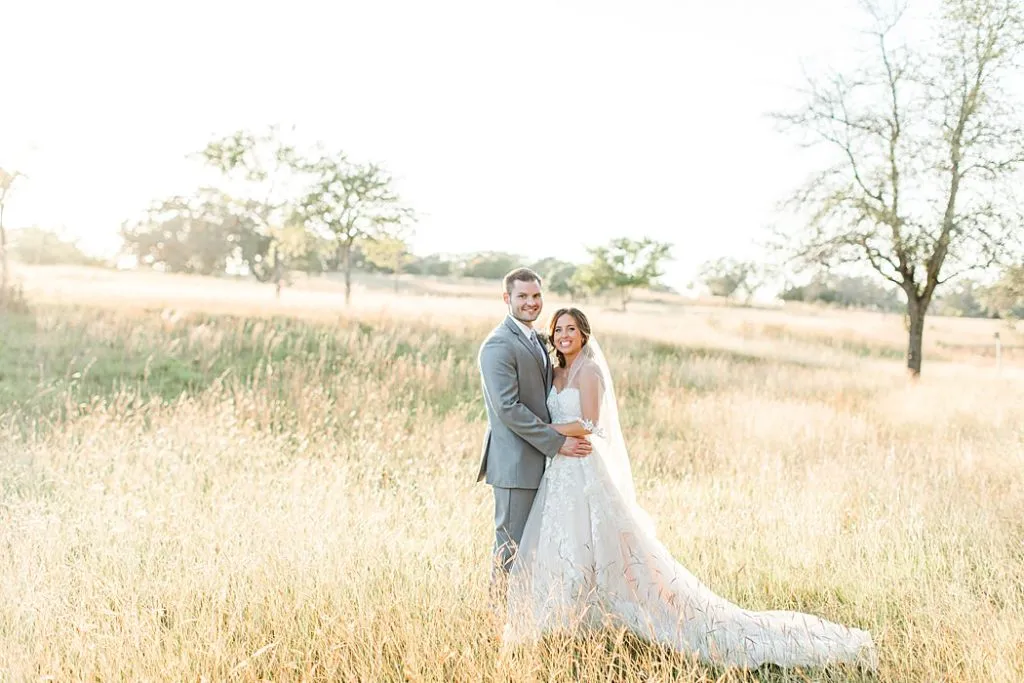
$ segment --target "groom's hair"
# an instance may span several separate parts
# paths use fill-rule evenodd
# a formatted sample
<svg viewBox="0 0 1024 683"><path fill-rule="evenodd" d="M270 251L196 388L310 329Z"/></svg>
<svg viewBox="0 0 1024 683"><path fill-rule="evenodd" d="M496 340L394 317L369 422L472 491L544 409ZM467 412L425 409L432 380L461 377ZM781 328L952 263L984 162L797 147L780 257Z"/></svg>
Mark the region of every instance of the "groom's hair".
<svg viewBox="0 0 1024 683"><path fill-rule="evenodd" d="M542 279L537 273L530 269L525 267L521 267L513 270L504 276L503 282L504 290L511 295L515 282L537 282L538 286L542 286Z"/></svg>

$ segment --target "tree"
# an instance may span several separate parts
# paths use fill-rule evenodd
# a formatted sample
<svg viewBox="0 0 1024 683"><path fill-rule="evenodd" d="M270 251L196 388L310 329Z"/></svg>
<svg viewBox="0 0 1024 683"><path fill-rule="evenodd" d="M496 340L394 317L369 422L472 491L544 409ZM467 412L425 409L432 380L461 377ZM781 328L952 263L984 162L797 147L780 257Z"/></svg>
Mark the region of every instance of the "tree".
<svg viewBox="0 0 1024 683"><path fill-rule="evenodd" d="M233 202L232 211L240 217L240 224L249 227L248 233L240 236L240 257L259 282L274 282L277 297L286 279L290 260L307 263L312 241L297 233L304 230L301 219L296 220L294 186L302 163L297 148L282 141L279 127L271 126L258 135L245 129L212 141L197 155L208 165L218 170L233 185L232 190L243 199Z"/></svg>
<svg viewBox="0 0 1024 683"><path fill-rule="evenodd" d="M660 268L661 262L670 257L671 245L646 238L638 241L627 238L618 238L610 241L608 245L586 249L592 258L591 262L578 269L573 281L581 290L594 293L615 290L619 293L622 309L625 311L633 289L640 287L648 287L663 274Z"/></svg>
<svg viewBox="0 0 1024 683"><path fill-rule="evenodd" d="M274 236L274 242L281 259L275 258L275 264L280 260L287 264L288 269L294 269L306 273L323 273L327 268L327 256L331 250L331 244L323 238L306 229L301 215L297 214L289 219L282 228L275 231Z"/></svg>
<svg viewBox="0 0 1024 683"><path fill-rule="evenodd" d="M282 225L276 225L270 229L262 228L253 221L251 213L244 210L235 214L237 231L227 237L237 245L232 256L245 265L247 271L260 282L275 284L275 296L280 297L282 286L291 283L290 271L294 269L307 273L323 272L327 266L324 256L328 249L326 241L307 230L298 216L292 216ZM238 204L232 203L232 210Z"/></svg>
<svg viewBox="0 0 1024 683"><path fill-rule="evenodd" d="M74 240L68 239L55 232L37 227L29 227L13 231L10 236L10 252L19 262L38 265L64 264L81 265L103 265L103 261L91 257L84 253Z"/></svg>
<svg viewBox="0 0 1024 683"><path fill-rule="evenodd" d="M410 251L406 240L396 236L386 236L364 243L363 247L367 260L376 267L394 274L394 284L395 292L399 292L399 279L404 270L415 259Z"/></svg>
<svg viewBox="0 0 1024 683"><path fill-rule="evenodd" d="M159 267L167 271L208 275L223 273L236 248L253 230L245 217L232 213L230 199L217 190L206 188L194 197L175 196L154 204L140 221L123 224L121 234L125 249L136 256L140 263Z"/></svg>
<svg viewBox="0 0 1024 683"><path fill-rule="evenodd" d="M1014 319L1024 318L1024 265L1015 265L1007 268L1000 279L991 287L985 291L982 298L986 306L996 312L1000 317Z"/></svg>
<svg viewBox="0 0 1024 683"><path fill-rule="evenodd" d="M713 296L730 297L740 291L745 292L747 301L752 297L758 286L758 276L759 270L756 263L724 257L715 260L706 262L701 266L698 277L708 288Z"/></svg>
<svg viewBox="0 0 1024 683"><path fill-rule="evenodd" d="M9 195L14 183L20 177L24 175L18 171L8 172L0 167L0 306L6 303L9 281L7 235L3 222L4 212Z"/></svg>
<svg viewBox="0 0 1024 683"><path fill-rule="evenodd" d="M796 301L808 303L816 303L846 307L851 307L890 312L897 312L903 307L892 285L886 287L878 283L876 279L863 276L841 276L826 272L819 272L805 285L788 287L779 294L779 298L786 302Z"/></svg>
<svg viewBox="0 0 1024 683"><path fill-rule="evenodd" d="M974 318L993 317L994 313L985 302L986 291L977 281L970 279L963 279L954 286L948 287L943 295L938 297L934 305L940 315Z"/></svg>
<svg viewBox="0 0 1024 683"><path fill-rule="evenodd" d="M452 274L454 267L453 261L451 259L439 254L432 254L419 258L413 258L406 268L407 272L414 274L441 277L447 277Z"/></svg>
<svg viewBox="0 0 1024 683"><path fill-rule="evenodd" d="M342 152L331 156L325 155L302 168L312 179L305 194L299 201L299 210L304 224L313 228L332 241L344 271L346 306L351 302L352 251L357 241L370 241L391 236L406 226L413 217L412 210L402 205L400 198L392 188L392 178L376 164L358 164L351 162Z"/></svg>
<svg viewBox="0 0 1024 683"><path fill-rule="evenodd" d="M549 257L541 260L530 266L544 281L545 289L559 295L569 296L573 301L578 293L577 287L573 279L578 269L576 264Z"/></svg>
<svg viewBox="0 0 1024 683"><path fill-rule="evenodd" d="M504 252L482 252L468 255L458 271L462 277L496 280L501 279L509 272L522 264L524 259L520 255Z"/></svg>
<svg viewBox="0 0 1024 683"><path fill-rule="evenodd" d="M786 236L795 242L793 258L812 265L865 264L905 292L908 335L907 368L912 377L920 376L925 316L937 288L965 271L988 267L1013 251L1020 238L1019 204L1014 201L1014 176L1024 161L1024 131L1006 83L1020 63L1024 41L1024 22L1018 0L943 0L936 32L918 47L896 41L904 6L887 13L870 3L864 3L872 20L873 58L855 72L808 79L806 106L795 112L776 115L780 122L835 152L835 163L816 175L793 197L793 205L808 216L806 227Z"/></svg>

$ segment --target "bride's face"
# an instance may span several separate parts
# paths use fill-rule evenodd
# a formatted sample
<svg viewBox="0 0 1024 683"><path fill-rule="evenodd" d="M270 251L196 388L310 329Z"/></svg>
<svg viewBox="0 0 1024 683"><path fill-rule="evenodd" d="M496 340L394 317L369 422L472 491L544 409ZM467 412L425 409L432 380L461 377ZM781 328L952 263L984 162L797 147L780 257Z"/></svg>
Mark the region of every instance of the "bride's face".
<svg viewBox="0 0 1024 683"><path fill-rule="evenodd" d="M552 341L556 349L566 356L573 356L579 353L583 345L583 335L579 329L578 323L572 315L568 314L563 314L556 322Z"/></svg>

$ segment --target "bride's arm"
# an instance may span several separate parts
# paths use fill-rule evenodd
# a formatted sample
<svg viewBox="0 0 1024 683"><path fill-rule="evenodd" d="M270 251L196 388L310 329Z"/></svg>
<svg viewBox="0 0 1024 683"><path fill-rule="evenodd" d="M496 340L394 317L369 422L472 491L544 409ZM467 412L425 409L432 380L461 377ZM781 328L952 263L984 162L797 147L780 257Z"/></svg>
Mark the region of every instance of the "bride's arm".
<svg viewBox="0 0 1024 683"><path fill-rule="evenodd" d="M584 437L590 435L591 432L584 427L579 421L574 421L569 423L552 424L551 426L555 431L564 436L571 437Z"/></svg>
<svg viewBox="0 0 1024 683"><path fill-rule="evenodd" d="M601 401L603 389L598 372L592 372L588 369L584 369L580 374L579 379L582 419L571 422L551 425L554 430L565 436L576 437L588 436L592 434L599 422Z"/></svg>

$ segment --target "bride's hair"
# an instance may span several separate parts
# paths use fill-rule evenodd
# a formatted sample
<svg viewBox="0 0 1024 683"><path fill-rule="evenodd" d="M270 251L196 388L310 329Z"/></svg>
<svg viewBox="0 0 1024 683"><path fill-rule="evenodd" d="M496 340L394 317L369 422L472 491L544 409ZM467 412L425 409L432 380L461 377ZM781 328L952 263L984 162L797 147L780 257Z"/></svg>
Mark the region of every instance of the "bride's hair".
<svg viewBox="0 0 1024 683"><path fill-rule="evenodd" d="M586 346L591 335L591 327L588 319L582 311L574 307L559 308L554 314L551 320L549 328L549 341L554 347L554 340L555 328L560 318L564 315L568 314L575 320L578 329L582 337L582 346ZM555 347L555 352L558 362L558 367L563 368L567 367L564 355Z"/></svg>

